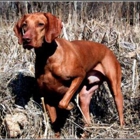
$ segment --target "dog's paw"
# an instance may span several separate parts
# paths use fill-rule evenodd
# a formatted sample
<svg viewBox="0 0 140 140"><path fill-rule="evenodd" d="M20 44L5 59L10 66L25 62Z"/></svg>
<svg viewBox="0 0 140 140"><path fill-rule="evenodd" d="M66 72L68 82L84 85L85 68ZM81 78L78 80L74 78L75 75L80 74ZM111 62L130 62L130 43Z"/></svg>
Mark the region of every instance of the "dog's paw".
<svg viewBox="0 0 140 140"><path fill-rule="evenodd" d="M66 110L72 110L74 108L74 104L71 102L70 102L67 107Z"/></svg>
<svg viewBox="0 0 140 140"><path fill-rule="evenodd" d="M74 104L71 102L67 105L61 101L60 100L58 107L62 109L71 110L74 108Z"/></svg>

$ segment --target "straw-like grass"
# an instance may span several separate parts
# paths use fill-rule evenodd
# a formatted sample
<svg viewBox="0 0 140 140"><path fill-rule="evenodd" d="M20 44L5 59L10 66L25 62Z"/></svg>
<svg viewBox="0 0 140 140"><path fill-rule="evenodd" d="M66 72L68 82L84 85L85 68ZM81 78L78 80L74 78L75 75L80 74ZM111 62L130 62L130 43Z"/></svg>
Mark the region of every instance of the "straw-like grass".
<svg viewBox="0 0 140 140"><path fill-rule="evenodd" d="M85 131L90 134L88 138L140 138L140 90L140 40L140 34L139 36L140 25L135 23L132 27L128 22L120 21L115 17L115 13L112 9L112 14L109 16L107 12L103 15L101 9L98 18L90 18L90 14L86 19L85 13L87 9L84 6L80 13L81 19L78 18L79 8L73 10L74 12L70 11L62 14L64 4L62 3L57 7L58 3L48 4L48 7L59 9L52 11L48 8L47 10L58 14L64 22L64 29L60 37L64 38L68 38L68 40L81 39L90 40L106 44L116 55L122 67L122 90L124 97L124 106L125 126L122 130L119 126L119 122L117 113L112 96L111 97L105 83L99 89L94 95L91 101L91 116L93 119L93 125ZM35 55L33 49L32 51L24 50L22 46L18 45L17 38L14 36L13 27L18 17L14 17L16 18L8 21L1 17L0 36L0 125L0 139L9 138L9 131L6 122L6 117L8 114L12 116L22 113L26 116L27 122L23 126L18 122L20 126L20 133L15 138L53 138L53 132L50 126L49 122L47 122L43 113L42 105L38 102L34 100L33 96L36 92L36 84L34 76L34 61ZM67 118L66 122L62 128L62 133L61 138L78 138L83 129L83 120L78 108L75 106ZM69 7L77 6L78 3L65 3L65 6ZM102 20L105 15L106 20ZM78 4L82 6L82 2ZM92 8L88 11L92 12ZM88 3L84 5L89 6Z"/></svg>

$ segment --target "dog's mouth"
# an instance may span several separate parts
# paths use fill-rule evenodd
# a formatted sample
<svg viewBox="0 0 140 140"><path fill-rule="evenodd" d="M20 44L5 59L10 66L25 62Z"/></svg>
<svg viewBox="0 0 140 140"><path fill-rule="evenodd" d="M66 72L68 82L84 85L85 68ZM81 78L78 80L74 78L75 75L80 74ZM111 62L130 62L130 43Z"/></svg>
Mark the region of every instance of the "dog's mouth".
<svg viewBox="0 0 140 140"><path fill-rule="evenodd" d="M42 42L37 44L37 43L32 42L34 41L27 42L29 41L23 41L23 48L26 49L31 50L33 48L37 48L41 47L43 43ZM44 42L44 41L43 40L43 42Z"/></svg>
<svg viewBox="0 0 140 140"><path fill-rule="evenodd" d="M26 49L31 50L33 48L32 45L23 43L23 48Z"/></svg>

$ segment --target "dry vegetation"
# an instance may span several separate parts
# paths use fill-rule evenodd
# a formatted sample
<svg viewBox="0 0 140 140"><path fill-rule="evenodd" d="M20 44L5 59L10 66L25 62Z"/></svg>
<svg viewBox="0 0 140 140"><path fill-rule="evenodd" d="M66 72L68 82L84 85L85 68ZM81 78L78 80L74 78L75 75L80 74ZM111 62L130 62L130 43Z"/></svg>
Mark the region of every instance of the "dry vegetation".
<svg viewBox="0 0 140 140"><path fill-rule="evenodd" d="M122 67L122 71L123 75L122 80L122 90L124 97L124 112L126 125L122 130L119 126L119 120L113 100L108 91L105 82L100 88L93 97L91 101L91 115L94 121L92 126L85 130L90 133L89 138L140 138L140 59L140 25L139 12L140 2L22 2L18 3L14 2L1 2L0 15L1 13L0 24L0 138L3 139L10 138L10 136L17 138L35 138L33 139L42 138L52 138L53 133L50 127L49 121L45 119L40 101L37 102L33 97L36 92L36 85L34 75L34 51L23 50L22 46L18 45L17 38L14 36L13 27L19 17L28 12L38 12L36 11L50 12L61 18L65 25L61 37L71 40L76 39L82 39L95 41L106 44L116 55ZM81 115L76 105L67 118L66 122L62 128L62 133L61 138L78 138L83 129L83 125ZM13 128L9 127L13 124Z"/></svg>

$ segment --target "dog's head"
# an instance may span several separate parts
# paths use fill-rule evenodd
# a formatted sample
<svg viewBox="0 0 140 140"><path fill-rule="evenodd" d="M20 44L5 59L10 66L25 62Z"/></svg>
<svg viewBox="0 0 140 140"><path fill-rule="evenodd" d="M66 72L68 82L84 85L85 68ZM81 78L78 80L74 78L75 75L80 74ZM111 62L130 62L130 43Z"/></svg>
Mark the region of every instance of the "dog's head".
<svg viewBox="0 0 140 140"><path fill-rule="evenodd" d="M37 48L41 46L44 40L49 43L51 43L55 38L59 36L62 28L62 24L61 20L56 17L53 15L49 13L32 13L30 14L26 14L15 24L14 29L15 34L18 38L18 40L19 44L23 44L23 47L29 49L33 48Z"/></svg>

